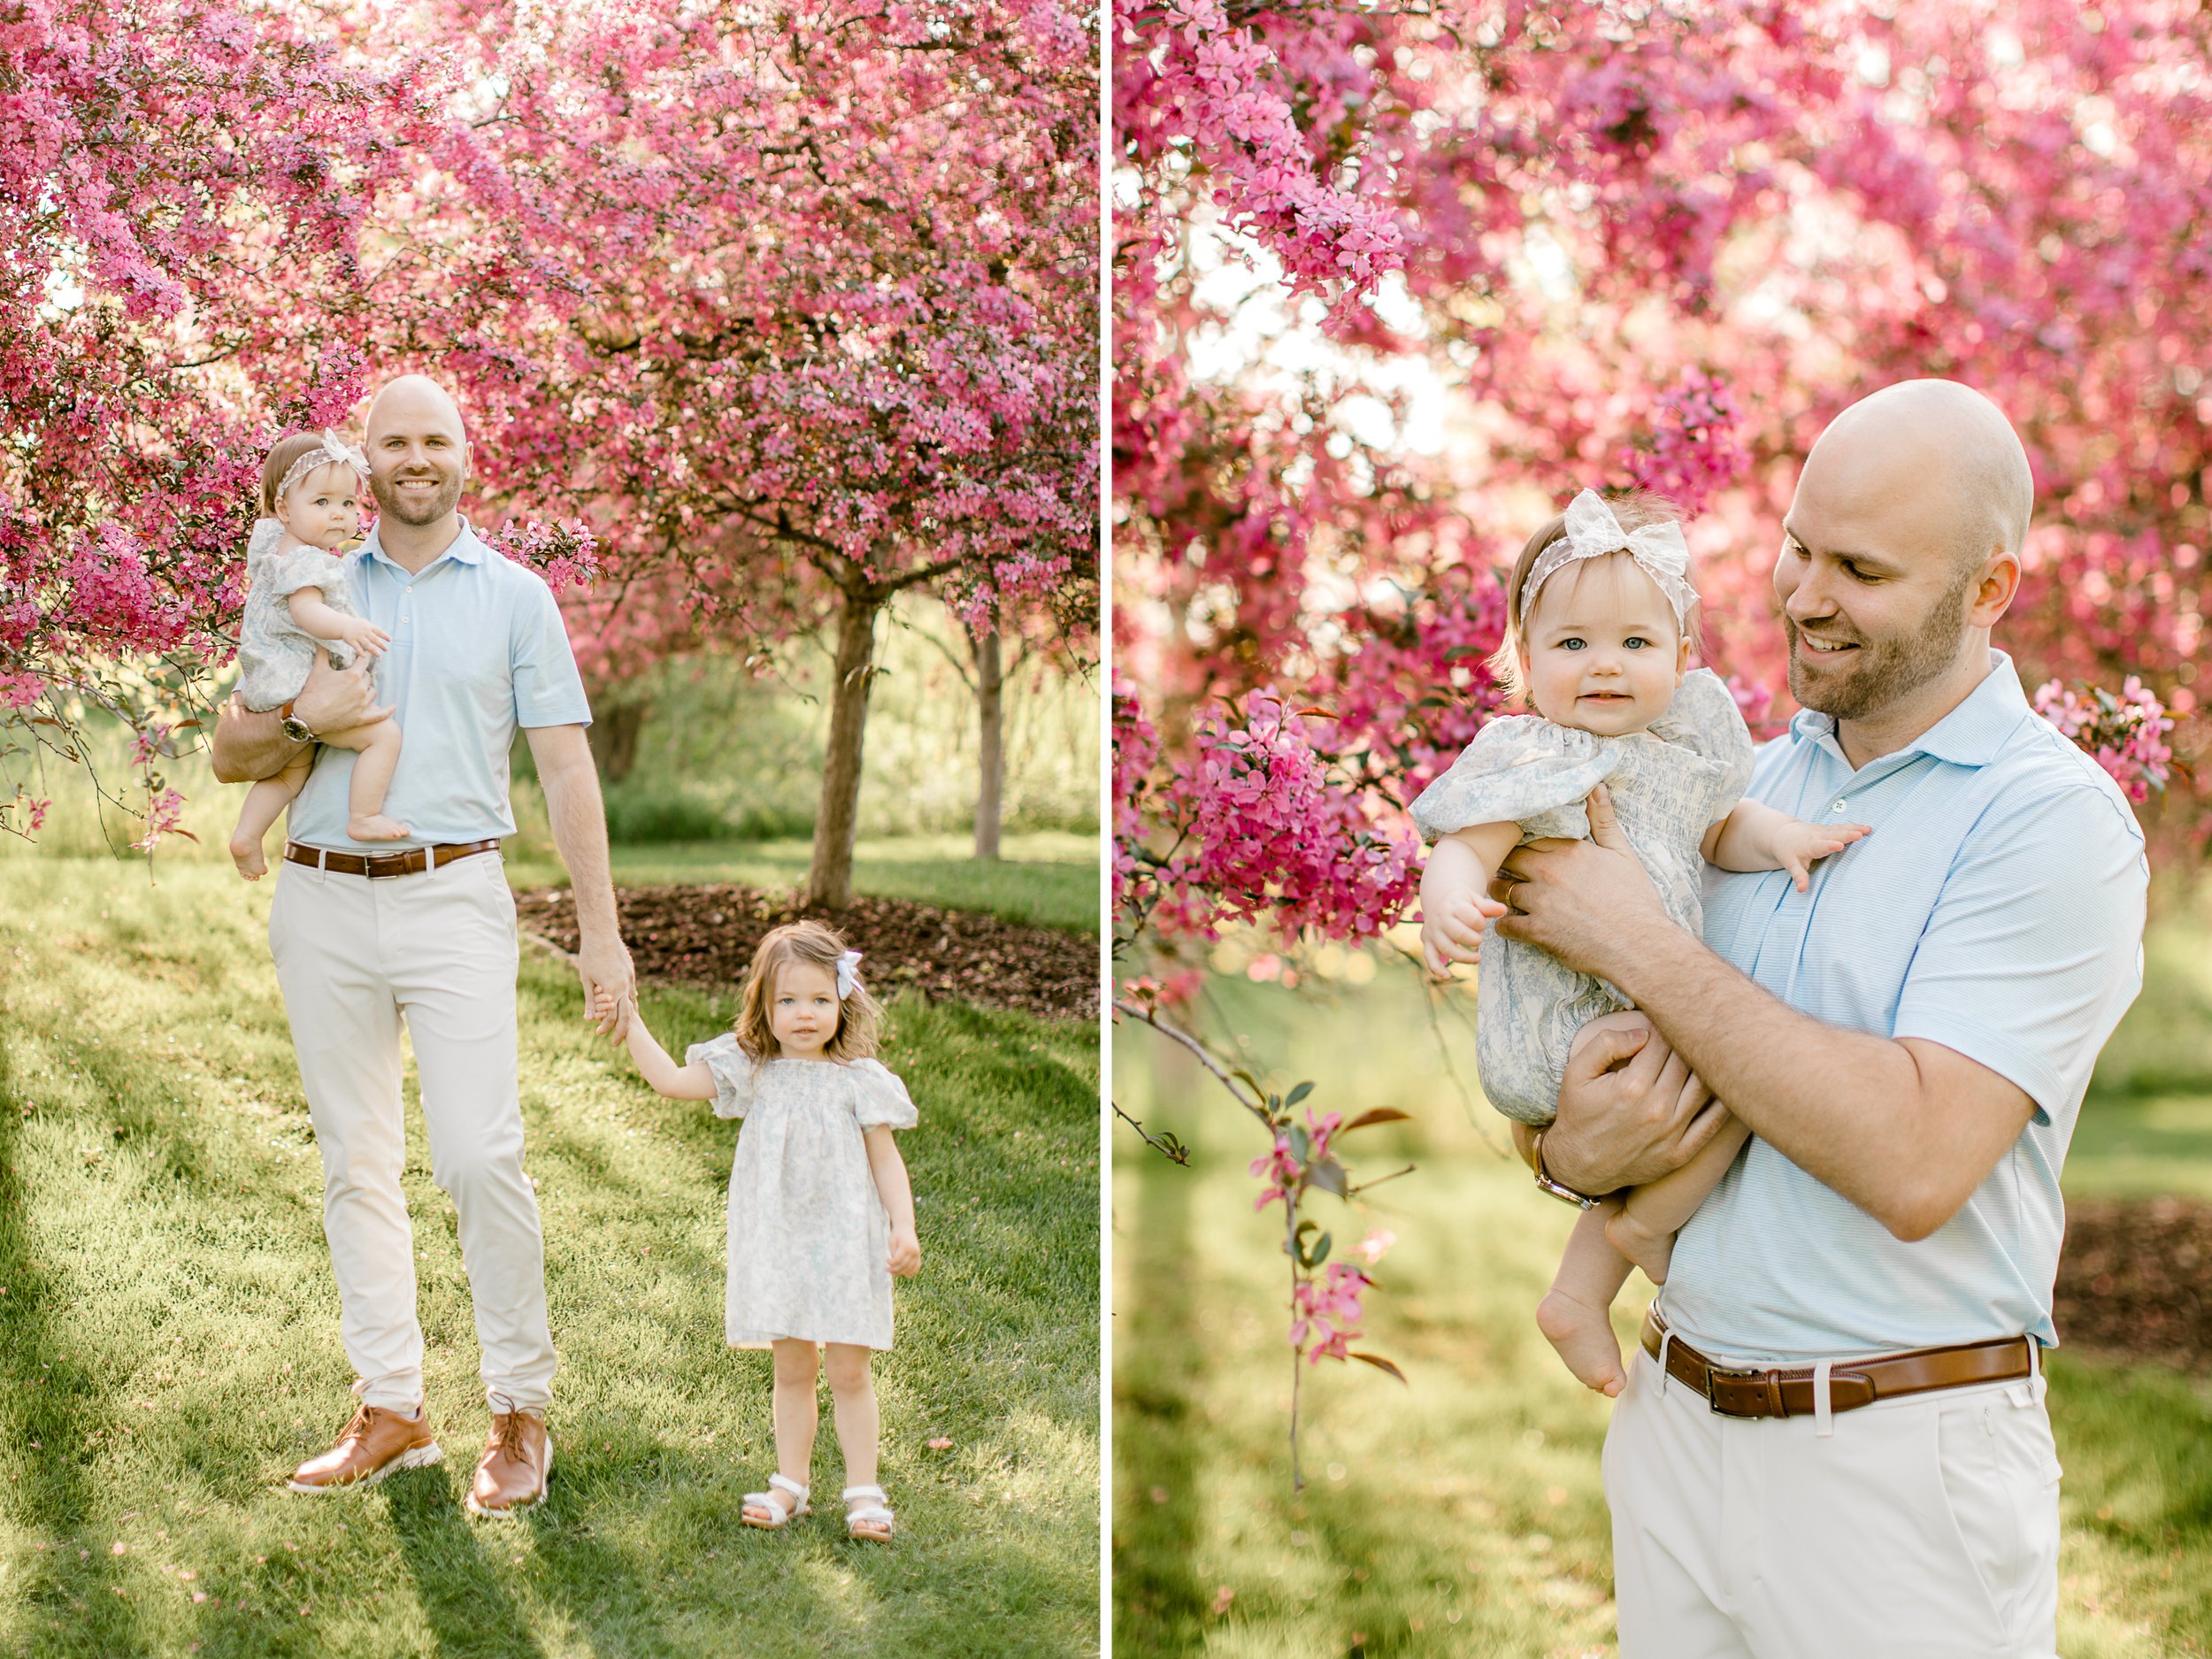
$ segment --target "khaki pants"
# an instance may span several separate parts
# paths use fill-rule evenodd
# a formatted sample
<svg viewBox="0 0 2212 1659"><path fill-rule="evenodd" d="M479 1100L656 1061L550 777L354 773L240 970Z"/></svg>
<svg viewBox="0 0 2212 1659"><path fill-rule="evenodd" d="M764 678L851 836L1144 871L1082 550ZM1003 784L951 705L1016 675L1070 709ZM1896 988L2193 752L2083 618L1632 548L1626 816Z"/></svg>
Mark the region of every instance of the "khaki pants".
<svg viewBox="0 0 2212 1659"><path fill-rule="evenodd" d="M342 1336L365 1403L409 1412L423 1396L423 1340L416 1312L416 1263L401 1177L404 1161L400 1030L403 1018L415 1050L434 1180L453 1202L472 1291L487 1394L517 1409L544 1410L557 1363L547 1322L540 1217L523 1162L523 1126L518 1106L515 911L499 856L485 852L425 873L375 880L280 863L268 933L325 1171L324 1225L342 1301Z"/></svg>
<svg viewBox="0 0 2212 1659"><path fill-rule="evenodd" d="M2043 1402L2043 1378L1913 1395L1830 1417L1746 1420L1724 1417L1638 1348L1604 1445L1604 1484L1612 1515L1621 1659L2049 1659L2055 1652L2060 1471Z"/></svg>

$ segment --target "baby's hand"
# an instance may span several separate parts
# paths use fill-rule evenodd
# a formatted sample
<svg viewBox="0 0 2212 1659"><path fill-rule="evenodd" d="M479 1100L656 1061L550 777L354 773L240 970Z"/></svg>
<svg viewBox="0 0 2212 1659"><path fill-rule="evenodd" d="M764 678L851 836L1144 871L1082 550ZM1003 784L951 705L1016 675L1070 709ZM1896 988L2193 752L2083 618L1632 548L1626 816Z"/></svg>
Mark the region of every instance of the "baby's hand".
<svg viewBox="0 0 2212 1659"><path fill-rule="evenodd" d="M917 1236L910 1229L895 1228L891 1235L888 1254L889 1271L897 1277L913 1277L919 1272L922 1257Z"/></svg>
<svg viewBox="0 0 2212 1659"><path fill-rule="evenodd" d="M1454 962L1479 963L1486 922L1506 916L1509 908L1479 891L1440 895L1436 903L1424 900L1421 940L1424 958L1433 978L1448 979Z"/></svg>
<svg viewBox="0 0 2212 1659"><path fill-rule="evenodd" d="M348 618L339 631L337 637L363 654L372 657L380 656L389 648L390 637L384 630L361 618Z"/></svg>
<svg viewBox="0 0 2212 1659"><path fill-rule="evenodd" d="M1793 819L1776 832L1773 853L1778 866L1791 873L1797 892L1808 891L1811 864L1870 833L1870 826L1853 824L1818 825Z"/></svg>

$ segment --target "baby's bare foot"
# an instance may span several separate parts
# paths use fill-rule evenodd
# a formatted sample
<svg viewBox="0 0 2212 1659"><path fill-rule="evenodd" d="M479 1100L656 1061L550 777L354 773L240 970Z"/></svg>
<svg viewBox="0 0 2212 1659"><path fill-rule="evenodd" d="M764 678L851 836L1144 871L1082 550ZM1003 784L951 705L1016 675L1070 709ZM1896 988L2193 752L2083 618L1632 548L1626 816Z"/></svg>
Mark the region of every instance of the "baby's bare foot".
<svg viewBox="0 0 2212 1659"><path fill-rule="evenodd" d="M1543 1299L1537 1310L1537 1325L1573 1374L1587 1386L1609 1397L1618 1395L1625 1382L1619 1348L1605 1310L1591 1308L1555 1287Z"/></svg>
<svg viewBox="0 0 2212 1659"><path fill-rule="evenodd" d="M347 833L351 839L363 841L393 841L405 839L412 833L408 826L380 814L352 816L349 820Z"/></svg>
<svg viewBox="0 0 2212 1659"><path fill-rule="evenodd" d="M245 879L257 880L266 873L266 862L262 844L258 838L250 838L242 833L234 835L229 844L229 850L239 872Z"/></svg>
<svg viewBox="0 0 2212 1659"><path fill-rule="evenodd" d="M1630 1209L1622 1208L1608 1219L1605 1225L1606 1238L1612 1247L1643 1271L1653 1285L1664 1285L1670 1266L1674 1234L1655 1233L1641 1224Z"/></svg>

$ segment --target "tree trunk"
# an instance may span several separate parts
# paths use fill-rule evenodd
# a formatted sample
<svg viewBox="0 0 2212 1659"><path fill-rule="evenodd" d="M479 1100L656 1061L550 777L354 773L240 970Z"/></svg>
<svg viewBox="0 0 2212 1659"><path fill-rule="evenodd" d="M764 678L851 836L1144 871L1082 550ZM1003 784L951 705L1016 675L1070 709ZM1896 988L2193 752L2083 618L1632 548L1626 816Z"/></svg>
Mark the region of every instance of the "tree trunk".
<svg viewBox="0 0 2212 1659"><path fill-rule="evenodd" d="M873 623L883 602L879 593L848 590L839 617L831 726L806 897L809 907L841 910L849 905L864 731L872 672Z"/></svg>
<svg viewBox="0 0 2212 1659"><path fill-rule="evenodd" d="M610 703L596 712L596 718L586 730L603 780L611 783L623 780L634 770L640 732L651 707L649 697Z"/></svg>
<svg viewBox="0 0 2212 1659"><path fill-rule="evenodd" d="M977 690L979 710L979 784L975 814L974 856L978 860L999 860L1003 779L1003 680L1001 637L995 631L970 637L977 670Z"/></svg>

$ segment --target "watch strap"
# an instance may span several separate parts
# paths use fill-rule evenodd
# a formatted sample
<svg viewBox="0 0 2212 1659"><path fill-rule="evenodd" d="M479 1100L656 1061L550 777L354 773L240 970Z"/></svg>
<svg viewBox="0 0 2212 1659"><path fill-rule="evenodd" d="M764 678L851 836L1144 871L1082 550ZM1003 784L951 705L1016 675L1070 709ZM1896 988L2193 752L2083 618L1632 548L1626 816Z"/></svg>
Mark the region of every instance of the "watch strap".
<svg viewBox="0 0 2212 1659"><path fill-rule="evenodd" d="M1535 1186L1549 1195L1585 1210L1594 1207L1599 1200L1566 1186L1549 1174L1545 1164L1543 1148L1544 1130L1537 1130L1532 1137L1532 1164Z"/></svg>

